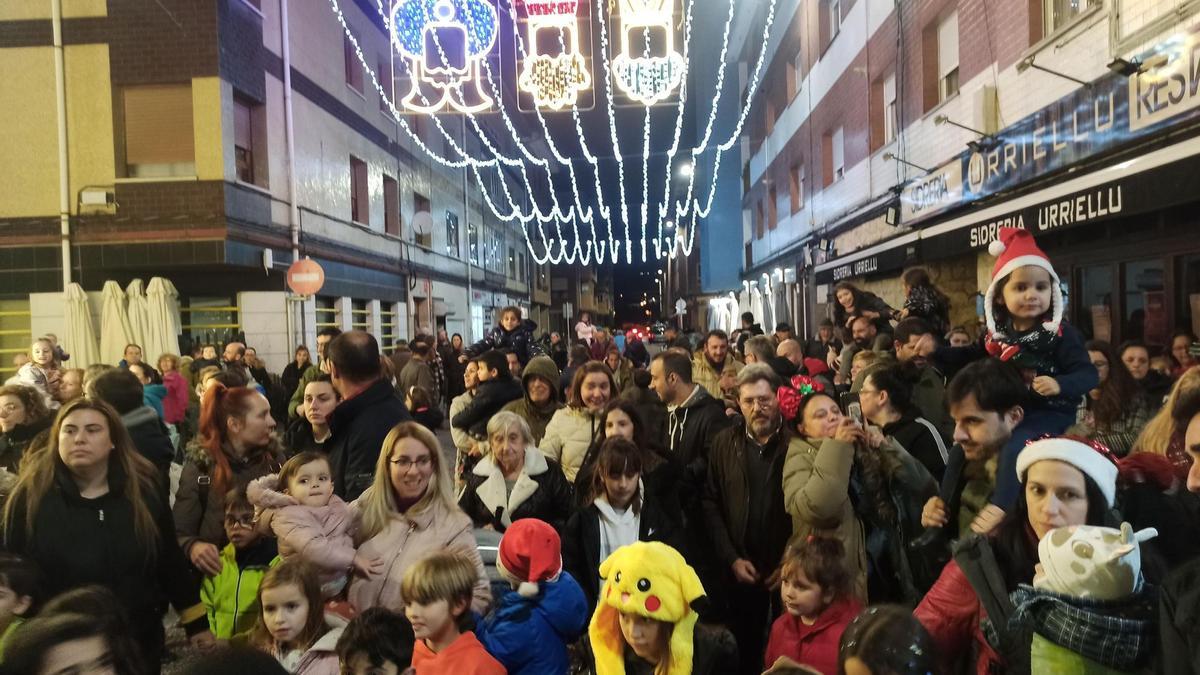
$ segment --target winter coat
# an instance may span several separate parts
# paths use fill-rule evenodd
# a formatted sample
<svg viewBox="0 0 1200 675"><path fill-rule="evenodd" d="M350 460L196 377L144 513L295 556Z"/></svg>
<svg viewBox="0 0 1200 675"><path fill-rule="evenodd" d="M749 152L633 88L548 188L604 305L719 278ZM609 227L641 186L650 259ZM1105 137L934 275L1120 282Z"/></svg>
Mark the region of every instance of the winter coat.
<svg viewBox="0 0 1200 675"><path fill-rule="evenodd" d="M1090 408L1094 401L1090 395L1085 396L1077 411L1076 424L1067 430L1067 433L1086 437L1101 443L1119 457L1124 457L1129 454L1144 426L1148 423L1159 406L1149 406L1144 396L1137 396L1136 400L1129 402L1118 419L1106 424L1099 424Z"/></svg>
<svg viewBox="0 0 1200 675"><path fill-rule="evenodd" d="M207 620L199 596L199 585L181 548L175 543L175 532L168 506L156 488L147 481L142 487L143 499L152 516L157 533L151 550L146 550L135 534L133 505L124 497L127 477L118 461L109 461L108 474L109 493L93 498L83 497L67 469L57 461L53 482L39 501L32 531L27 530L25 504L16 502L4 529L4 549L32 561L42 571L44 597L52 597L68 590L94 584L109 588L125 611L130 622L129 635L145 654L153 655L162 649L162 604L165 597L176 610L189 635L207 629Z"/></svg>
<svg viewBox="0 0 1200 675"><path fill-rule="evenodd" d="M593 613L601 590L598 569L603 561L600 557L600 514L597 506L593 503L584 508L576 510L568 520L562 534L562 554L564 569L571 573L582 588L588 604L588 617ZM685 551L684 533L676 518L663 509L655 494L643 490L643 501L639 515L638 541L656 541L668 544L681 553Z"/></svg>
<svg viewBox="0 0 1200 675"><path fill-rule="evenodd" d="M648 368L650 360L650 355L643 340L634 338L630 340L624 353L626 357L630 360L635 368Z"/></svg>
<svg viewBox="0 0 1200 675"><path fill-rule="evenodd" d="M491 592L483 564L476 545L470 518L457 507L449 509L435 498L426 509L414 514L393 512L386 528L360 544L358 550L365 557L380 557L384 560L383 573L366 578L355 576L350 582L347 597L353 607L360 612L378 605L394 612L403 612L405 604L401 591L401 583L404 573L416 563L432 553L455 548L474 562L478 571L478 580L473 591L472 610L482 614L486 612L491 602ZM351 508L358 508L358 504L351 504Z"/></svg>
<svg viewBox="0 0 1200 675"><path fill-rule="evenodd" d="M556 412L547 426L546 431L539 448L548 458L560 464L567 481L573 482L591 444L600 427L600 420L585 408L565 407Z"/></svg>
<svg viewBox="0 0 1200 675"><path fill-rule="evenodd" d="M708 469L701 502L704 523L711 538L711 545L721 570L728 570L737 559L749 559L758 569L773 569L781 559L791 534L791 523L782 501L772 501L764 522L749 523L751 499L760 491L770 489L765 486L750 485L746 467L748 453L763 453L750 438L744 425L738 424L721 430L713 440L708 459ZM767 446L773 458L769 472L769 481L783 491L784 464L789 448L788 433L781 428L768 442ZM755 556L747 547L747 534L751 528L758 530L766 542L768 551Z"/></svg>
<svg viewBox="0 0 1200 675"><path fill-rule="evenodd" d="M569 359L569 353L565 341L561 341L554 345L550 345L549 350L549 355L552 359L560 372L565 369Z"/></svg>
<svg viewBox="0 0 1200 675"><path fill-rule="evenodd" d="M316 365L309 365L301 374L298 382L291 394L288 407L288 417L295 417L297 409L303 402L304 390L308 383L316 379L322 373Z"/></svg>
<svg viewBox="0 0 1200 675"><path fill-rule="evenodd" d="M923 417L907 414L897 421L886 425L881 429L884 435L890 437L912 456L922 464L940 484L948 459L949 446L945 438L934 424Z"/></svg>
<svg viewBox="0 0 1200 675"><path fill-rule="evenodd" d="M169 484L169 468L175 456L175 449L168 432L154 410L146 406L142 406L122 416L122 420L138 452L158 469L162 482L164 494Z"/></svg>
<svg viewBox="0 0 1200 675"><path fill-rule="evenodd" d="M850 496L850 480L854 462L854 448L852 444L834 439L806 439L798 436L791 439L783 471L784 502L788 513L792 516L794 540L802 540L813 534L822 534L839 539L845 548L846 565L854 581L855 596L861 599L866 598L866 552L862 525L854 511Z"/></svg>
<svg viewBox="0 0 1200 675"><path fill-rule="evenodd" d="M737 374L744 365L728 352L719 370L715 370L709 362L704 352L700 351L695 353L692 360L692 378L693 382L700 385L714 398L720 400L724 394L720 386L720 379L724 373Z"/></svg>
<svg viewBox="0 0 1200 675"><path fill-rule="evenodd" d="M1168 575L1159 595L1159 632L1161 645L1159 671L1165 675L1192 675L1200 672L1200 558L1184 565Z"/></svg>
<svg viewBox="0 0 1200 675"><path fill-rule="evenodd" d="M903 308L907 310L907 318L917 317L926 321L934 329L935 335L943 336L949 331L949 312L950 308L948 298L932 286L917 286L910 289Z"/></svg>
<svg viewBox="0 0 1200 675"><path fill-rule="evenodd" d="M506 592L491 615L477 625L476 635L488 653L500 662L510 675L551 675L567 673L569 664L566 645L575 643L585 631L590 617L584 593L572 575L564 571L555 582L540 582L538 597L532 598L524 597L514 590Z"/></svg>
<svg viewBox="0 0 1200 675"><path fill-rule="evenodd" d="M738 337L735 347L738 354L745 355L745 344L751 337L765 334L760 324L754 323L748 328L743 328Z"/></svg>
<svg viewBox="0 0 1200 675"><path fill-rule="evenodd" d="M183 376L177 371L169 371L163 377L163 384L168 395L163 399L163 421L169 424L177 424L183 420L186 414L189 401L189 386Z"/></svg>
<svg viewBox="0 0 1200 675"><path fill-rule="evenodd" d="M634 386L633 379L633 374L634 366L631 360L621 356L617 368L612 371L616 385L616 389L613 393L614 397Z"/></svg>
<svg viewBox="0 0 1200 675"><path fill-rule="evenodd" d="M524 319L513 331L507 331L500 325L492 327L482 339L474 344L463 349L464 353L471 359L493 349L502 349L514 352L522 364L526 364L535 356L544 355L540 344L534 340L533 333L537 326L532 320Z"/></svg>
<svg viewBox="0 0 1200 675"><path fill-rule="evenodd" d="M360 514L334 494L325 506L309 506L300 504L292 497L278 490L276 474L271 474L254 480L247 486L247 498L257 508L259 529L273 532L278 541L279 555L285 559L297 556L320 570L320 580L323 585L345 577L352 565L355 556L354 535L358 532Z"/></svg>
<svg viewBox="0 0 1200 675"><path fill-rule="evenodd" d="M296 361L291 361L284 369L280 377L281 384L289 397L295 392L300 382L304 372L308 369L313 367L312 363L307 363L302 367L298 365Z"/></svg>
<svg viewBox="0 0 1200 675"><path fill-rule="evenodd" d="M944 436L949 437L953 435L954 421L949 413L945 390L946 382L941 372L931 365L920 368L920 377L914 385L913 389L912 402L920 416L932 423L937 430Z"/></svg>
<svg viewBox="0 0 1200 675"><path fill-rule="evenodd" d="M435 381L431 365L423 360L414 357L407 363L399 374L397 380L397 388L401 393L402 397L408 393L411 387L419 387L436 400L439 394L436 381Z"/></svg>
<svg viewBox="0 0 1200 675"><path fill-rule="evenodd" d="M925 554L909 549L909 543L923 532L921 513L926 502L937 494L938 484L924 465L889 438L875 450L880 460L880 469L884 473L888 502L897 515L894 521L884 520L872 505L871 499L862 492L861 481L852 480L852 493L856 492L857 512L863 522L871 577L870 601L875 602L900 602L910 606L917 603L936 579L941 570L930 562Z"/></svg>
<svg viewBox="0 0 1200 675"><path fill-rule="evenodd" d="M209 629L218 640L226 640L236 636L245 636L252 630L257 621L260 609L257 596L259 587L266 572L280 561L275 540L268 537L260 539L248 549L239 550L229 543L221 552L222 570L217 576L205 576L201 584L200 596L207 613Z"/></svg>
<svg viewBox="0 0 1200 675"><path fill-rule="evenodd" d="M524 518L535 518L545 521L561 532L573 506L571 485L566 481L559 464L548 460L536 447L530 446L525 449L524 466L513 487L511 494L507 494L505 478L493 454L483 457L464 478L465 486L459 499L459 505L479 529L490 524L497 532L503 532L515 521Z"/></svg>
<svg viewBox="0 0 1200 675"><path fill-rule="evenodd" d="M35 388L42 397L47 408L53 412L61 406L56 399L61 379L61 371L57 368L43 368L32 362L28 362L19 368L15 377L16 383Z"/></svg>
<svg viewBox="0 0 1200 675"><path fill-rule="evenodd" d="M459 361L459 356L464 354L461 350L456 351L448 348L442 356L446 369L448 398L452 399L460 395L466 391L465 386L465 373L467 364Z"/></svg>
<svg viewBox="0 0 1200 675"><path fill-rule="evenodd" d="M593 339L589 347L590 360L603 361L607 353L609 348L613 343L610 338L603 341Z"/></svg>
<svg viewBox="0 0 1200 675"><path fill-rule="evenodd" d="M164 415L163 404L167 396L166 386L153 384L149 384L143 386L143 406L151 408L158 418L162 419Z"/></svg>
<svg viewBox="0 0 1200 675"><path fill-rule="evenodd" d="M575 325L575 329L577 340L583 342L590 344L593 339L595 329L593 324L580 321Z"/></svg>
<svg viewBox="0 0 1200 675"><path fill-rule="evenodd" d="M843 346L842 342L835 337L831 338L830 343L822 342L819 336L814 336L807 341L804 346L804 355L809 358L813 358L825 362L827 362L828 352L831 347L834 349L836 354L840 354L842 350Z"/></svg>
<svg viewBox="0 0 1200 675"><path fill-rule="evenodd" d="M48 430L53 421L53 417L47 417L32 424L19 424L7 432L0 432L0 467L14 474L18 474L20 464L26 451L36 438Z"/></svg>
<svg viewBox="0 0 1200 675"><path fill-rule="evenodd" d="M533 358L523 370L522 381L523 397L506 404L502 410L514 412L524 419L529 426L533 436L535 444L539 444L545 433L546 427L556 411L563 407L558 401L559 395L559 371L550 358L542 356ZM528 395L530 377L539 377L549 384L552 398L545 404L540 406L532 402Z"/></svg>
<svg viewBox="0 0 1200 675"><path fill-rule="evenodd" d="M323 441L319 443L315 440L314 432L311 424L304 415L290 419L284 433L284 444L286 456L290 458L302 452L313 451L328 454L328 437Z"/></svg>
<svg viewBox="0 0 1200 675"><path fill-rule="evenodd" d="M787 657L797 662L811 667L819 673L838 673L838 657L841 637L846 628L862 609L861 603L852 597L838 600L822 611L813 625L807 625L800 618L785 612L775 620L771 628L763 665L768 668L781 657Z"/></svg>
<svg viewBox="0 0 1200 675"><path fill-rule="evenodd" d="M648 443L655 447L667 448L668 444L666 431L667 427L667 408L655 392L649 389L643 389L635 385L628 388L621 394L621 398L634 404L640 416Z"/></svg>
<svg viewBox="0 0 1200 675"><path fill-rule="evenodd" d="M697 386L688 398L673 409L668 408L667 423L667 445L670 455L676 458L683 471L679 488L681 507L685 514L698 514L700 500L705 480L706 467L710 453L710 448L717 433L731 425L731 420L725 413L724 405L701 386Z"/></svg>
<svg viewBox="0 0 1200 675"><path fill-rule="evenodd" d="M518 381L506 373L502 373L497 377L480 383L472 400L457 414L452 417L451 426L466 431L471 436L478 439L487 439L486 425L492 416L510 402L522 398L524 391Z"/></svg>
<svg viewBox="0 0 1200 675"><path fill-rule="evenodd" d="M347 501L352 501L373 482L377 460L386 437L397 424L410 420L411 416L389 382L380 378L363 392L338 404L330 420L332 435L328 442L330 464L335 478L335 494Z"/></svg>
<svg viewBox="0 0 1200 675"><path fill-rule="evenodd" d="M221 548L226 542L224 527L225 495L212 487L212 460L198 441L194 441L187 446L173 508L174 528L180 548L187 554L194 543L205 542ZM247 484L253 479L278 471L283 460L283 451L275 438L268 447L255 449L239 460L230 451L224 450L229 460L231 474L227 489Z"/></svg>
<svg viewBox="0 0 1200 675"><path fill-rule="evenodd" d="M412 662L413 670L421 675L505 675L506 670L483 646L473 632L461 633L458 638L442 651L436 654L432 652L423 640L417 640L413 650Z"/></svg>
<svg viewBox="0 0 1200 675"><path fill-rule="evenodd" d="M452 441L460 456L464 455L470 450L472 439L466 429L462 429L453 425L453 420L471 403L475 395L475 391L466 391L452 399L449 408L449 416L452 421L450 427L450 432Z"/></svg>
<svg viewBox="0 0 1200 675"><path fill-rule="evenodd" d="M413 421L417 422L432 432L437 432L441 427L444 417L439 407L423 407L411 412Z"/></svg>
<svg viewBox="0 0 1200 675"><path fill-rule="evenodd" d="M303 653L295 666L290 672L296 675L340 675L340 666L336 649L337 643L344 630L344 626L330 627L326 633L319 638ZM277 660L280 655L276 654Z"/></svg>
<svg viewBox="0 0 1200 675"><path fill-rule="evenodd" d="M859 290L856 294L858 298L855 305L853 314L851 314L837 301L832 303L833 314L832 319L835 327L842 328L847 328L847 322L851 316L858 316L865 312L876 312L879 316L872 320L879 333L893 333L893 328L889 320L896 311L883 300L873 293Z"/></svg>

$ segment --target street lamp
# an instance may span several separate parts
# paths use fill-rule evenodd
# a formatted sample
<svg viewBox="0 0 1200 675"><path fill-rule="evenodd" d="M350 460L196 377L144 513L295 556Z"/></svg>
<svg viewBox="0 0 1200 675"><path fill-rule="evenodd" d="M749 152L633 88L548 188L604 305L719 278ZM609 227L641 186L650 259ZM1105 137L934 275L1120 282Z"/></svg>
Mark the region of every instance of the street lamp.
<svg viewBox="0 0 1200 675"><path fill-rule="evenodd" d="M678 175L682 178L688 178L692 176L694 168L691 161L687 161L679 165L678 171Z"/></svg>

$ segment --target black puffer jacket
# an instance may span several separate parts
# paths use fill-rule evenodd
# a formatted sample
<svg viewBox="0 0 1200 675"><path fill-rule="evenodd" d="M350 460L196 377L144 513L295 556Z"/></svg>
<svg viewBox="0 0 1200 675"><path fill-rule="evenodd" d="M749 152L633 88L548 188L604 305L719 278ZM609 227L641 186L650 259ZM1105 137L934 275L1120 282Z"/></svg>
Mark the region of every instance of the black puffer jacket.
<svg viewBox="0 0 1200 675"><path fill-rule="evenodd" d="M169 467L175 456L175 450L167 431L158 415L152 407L142 406L122 415L122 421L129 433L138 452L155 466L159 473L164 496L169 488Z"/></svg>
<svg viewBox="0 0 1200 675"><path fill-rule="evenodd" d="M362 393L340 403L334 410L330 424L333 433L327 444L335 482L335 494L348 502L353 501L373 482L376 463L386 436L399 423L411 420L411 416L391 384L383 379L379 379Z"/></svg>
<svg viewBox="0 0 1200 675"><path fill-rule="evenodd" d="M4 529L4 550L27 557L39 566L46 584L46 598L85 585L98 584L111 590L127 612L132 624L130 634L148 657L162 651L161 601L165 596L181 615L189 634L207 629L207 619L199 597L199 585L178 545L169 507L149 484L143 487L144 499L153 516L157 532L153 550L147 550L135 536L133 506L123 495L127 478L118 463L111 461L108 471L109 493L96 498L83 498L66 469L59 463L54 481L39 503L31 532L26 526L26 509L18 503Z"/></svg>
<svg viewBox="0 0 1200 675"><path fill-rule="evenodd" d="M667 427L667 446L670 454L674 456L683 467L683 475L680 487L681 503L684 513L695 513L705 476L705 469L713 440L718 432L730 426L731 422L725 411L724 404L714 398L701 386L697 385L693 394L674 410L668 412Z"/></svg>
<svg viewBox="0 0 1200 675"><path fill-rule="evenodd" d="M537 323L525 318L513 331L507 331L498 325L491 328L483 339L465 348L464 352L469 358L473 358L492 349L505 349L516 353L521 363L526 364L534 356L543 355L543 348L532 336L537 327Z"/></svg>
<svg viewBox="0 0 1200 675"><path fill-rule="evenodd" d="M506 373L502 373L498 377L480 383L476 390L476 395L466 407L451 419L451 423L453 427L467 431L472 436L479 439L487 438L486 426L492 416L510 402L522 398L524 393L521 383Z"/></svg>
<svg viewBox="0 0 1200 675"><path fill-rule="evenodd" d="M929 421L912 414L906 414L900 420L884 426L882 430L884 435L892 437L910 455L921 463L940 484L948 457L949 445L936 427Z"/></svg>
<svg viewBox="0 0 1200 675"><path fill-rule="evenodd" d="M30 424L19 424L7 432L0 432L0 466L12 473L18 473L20 464L25 452L37 436L47 430L54 419L48 417L40 421Z"/></svg>
<svg viewBox="0 0 1200 675"><path fill-rule="evenodd" d="M505 478L493 455L482 458L469 473L464 474L465 485L458 504L478 528L490 525L498 532L504 532L511 523L522 518L535 518L545 521L561 532L573 506L572 490L558 463L547 459L537 448L529 447L526 451L524 467L509 494L506 488Z"/></svg>
<svg viewBox="0 0 1200 675"><path fill-rule="evenodd" d="M1190 675L1200 672L1200 560L1195 560L1177 569L1168 577L1160 592L1159 627L1161 654L1158 672L1168 675Z"/></svg>

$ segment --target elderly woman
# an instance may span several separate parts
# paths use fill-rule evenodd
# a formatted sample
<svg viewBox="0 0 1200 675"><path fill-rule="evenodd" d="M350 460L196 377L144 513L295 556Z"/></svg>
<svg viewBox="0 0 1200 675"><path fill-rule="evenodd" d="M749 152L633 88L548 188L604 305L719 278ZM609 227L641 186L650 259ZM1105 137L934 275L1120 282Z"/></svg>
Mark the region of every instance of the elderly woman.
<svg viewBox="0 0 1200 675"><path fill-rule="evenodd" d="M936 484L929 472L898 445L874 429L864 430L854 419L844 416L831 395L800 376L793 378L795 396L785 397L796 403L783 406L785 420L794 414L797 434L791 439L783 471L784 506L792 517L794 541L817 532L840 539L845 549L846 565L855 579L855 593L860 599L867 600L868 557L871 561L873 601L918 600L921 586L933 582L927 570L914 570L907 552L908 536L920 533L921 505L936 492Z"/></svg>
<svg viewBox="0 0 1200 675"><path fill-rule="evenodd" d="M557 463L547 459L536 447L530 429L524 420L514 412L502 411L492 417L487 426L490 454L480 460L465 478L465 487L458 502L477 527L504 532L514 521L524 518L536 518L550 524L560 531L572 509L572 490Z"/></svg>
<svg viewBox="0 0 1200 675"><path fill-rule="evenodd" d="M111 590L130 619L128 630L142 650L146 663L158 667L164 647L161 601L166 597L176 609L195 646L211 646L213 639L199 595L199 587L177 545L169 508L162 497L155 468L137 453L115 410L104 403L79 398L63 406L49 435L47 448L29 459L3 513L5 550L31 559L44 574L46 596L53 596L76 587L98 584Z"/></svg>
<svg viewBox="0 0 1200 675"><path fill-rule="evenodd" d="M219 574L222 568L220 549L225 543L224 515L226 492L254 479L279 470L284 454L274 435L275 425L267 399L255 390L245 387L228 388L219 382L213 382L205 392L202 400L198 435L187 447L173 510L175 529L181 547L198 570L209 575Z"/></svg>
<svg viewBox="0 0 1200 675"><path fill-rule="evenodd" d="M610 370L601 362L589 361L578 368L574 373L567 406L557 411L547 425L546 432L539 447L549 458L560 464L567 480L573 483L584 458L600 427L599 417L605 407L615 395L616 387Z"/></svg>
<svg viewBox="0 0 1200 675"><path fill-rule="evenodd" d="M14 474L18 472L23 456L34 439L48 428L53 420L39 392L32 387L18 384L0 386L0 467Z"/></svg>
<svg viewBox="0 0 1200 675"><path fill-rule="evenodd" d="M440 445L432 432L415 422L403 422L394 427L385 439L378 459L373 484L352 504L361 514L361 525L356 539L360 555L384 559L382 574L353 578L348 589L348 601L360 612L375 606L402 613L406 604L401 592L401 581L406 571L428 554L450 548L459 549L475 562L479 574L470 609L485 615L492 595L472 531L472 521L454 501L452 480Z"/></svg>

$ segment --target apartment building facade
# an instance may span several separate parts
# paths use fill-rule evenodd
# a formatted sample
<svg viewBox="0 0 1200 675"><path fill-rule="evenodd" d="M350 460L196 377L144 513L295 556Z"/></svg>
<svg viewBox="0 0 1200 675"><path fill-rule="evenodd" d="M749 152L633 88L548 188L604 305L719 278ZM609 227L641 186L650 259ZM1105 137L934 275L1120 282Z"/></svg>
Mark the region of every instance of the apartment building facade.
<svg viewBox="0 0 1200 675"><path fill-rule="evenodd" d="M0 8L0 52L6 100L22 103L0 122L0 178L8 193L0 202L0 296L14 299L60 291L68 279L94 293L104 281L165 276L181 291L185 342L219 339L230 332L244 333L274 367L283 367L296 343L312 344L318 328L328 325L371 330L386 348L420 330L443 328L476 340L507 304L545 312L549 302L548 270L530 260L519 226L499 222L483 204L472 173L435 163L397 122L376 81L391 100L404 79L376 6L364 1L338 3L358 48L346 36L330 3L277 0L191 0L163 6L125 0L65 2L61 19L51 16L51 3L9 3ZM325 285L317 296L299 302L286 291L285 270L298 257L311 257L325 269ZM453 152L430 116L406 115L408 126L433 152L449 158ZM445 131L477 156L485 151L462 117L441 116ZM56 78L55 36L61 33L62 74Z"/></svg>
<svg viewBox="0 0 1200 675"><path fill-rule="evenodd" d="M877 293L896 308L903 306L901 274L920 264L952 299L952 322L975 329L994 260L986 251L1002 225L1029 228L1056 265L1069 297L1068 318L1088 336L1117 342L1134 338L1162 347L1174 329L1196 329L1200 299L1200 242L1195 237L1197 131L1195 55L1200 3L1138 0L803 0L779 3L780 24L768 44L764 88L754 99L750 125L742 140L744 284L771 285L770 301L809 331L825 316L835 283L846 281ZM741 57L744 86L759 49L750 43Z"/></svg>

